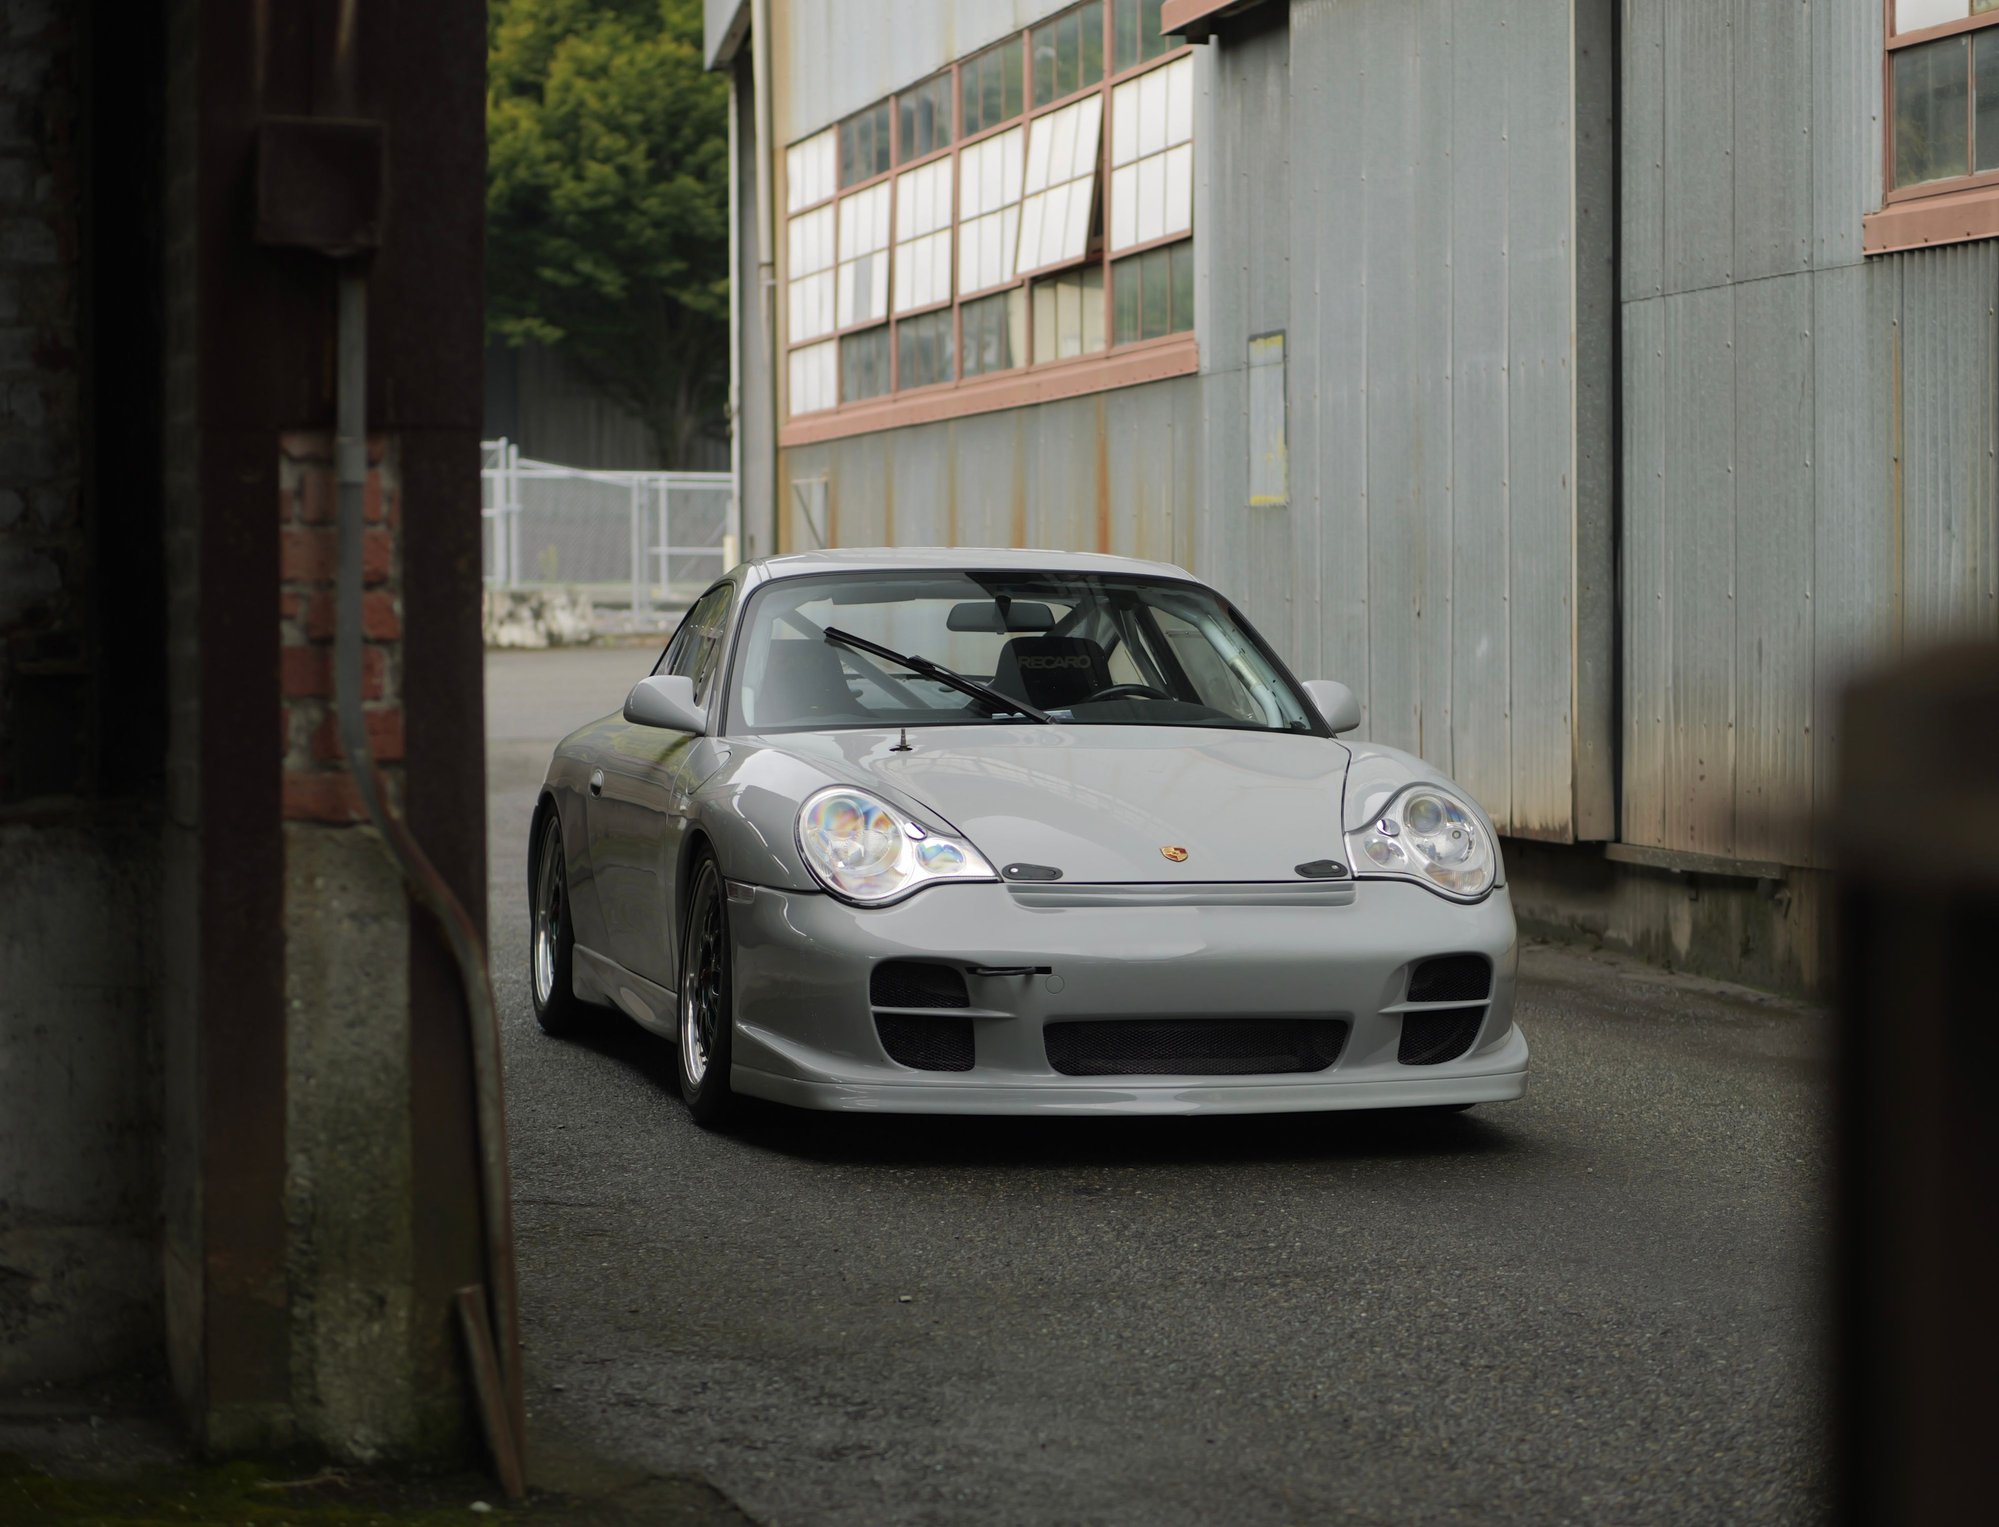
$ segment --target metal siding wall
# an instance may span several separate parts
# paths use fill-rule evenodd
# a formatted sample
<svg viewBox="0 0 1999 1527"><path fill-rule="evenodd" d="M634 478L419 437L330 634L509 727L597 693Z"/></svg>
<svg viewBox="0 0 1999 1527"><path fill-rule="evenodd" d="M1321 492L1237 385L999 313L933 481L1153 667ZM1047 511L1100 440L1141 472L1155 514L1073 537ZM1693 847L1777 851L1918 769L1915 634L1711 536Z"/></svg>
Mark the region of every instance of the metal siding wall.
<svg viewBox="0 0 1999 1527"><path fill-rule="evenodd" d="M1220 47L1198 50L1212 60L1202 94L1207 110L1197 121L1197 158L1207 191L1197 217L1198 243L1208 277L1201 331L1206 438L1205 462L1212 574L1277 646L1295 651L1294 607L1302 591L1293 589L1293 539L1298 477L1293 473L1293 507L1249 507L1248 341L1255 335L1290 328L1292 318L1287 260L1291 214L1288 161L1270 147L1289 138L1288 31L1265 17L1251 18ZM1287 414L1294 420L1302 407L1294 392Z"/></svg>
<svg viewBox="0 0 1999 1527"><path fill-rule="evenodd" d="M1423 645L1421 641L1423 433L1417 395L1419 359L1413 345L1416 307L1432 294L1419 291L1414 266L1417 93L1416 26L1407 4L1359 6L1359 35L1353 39L1362 59L1367 108L1358 149L1367 169L1363 277L1368 305L1366 462L1369 487L1369 663L1366 672L1366 735L1372 740L1416 752L1422 749Z"/></svg>
<svg viewBox="0 0 1999 1527"><path fill-rule="evenodd" d="M1733 0L1667 0L1663 33L1663 290L1669 294L1716 286L1732 279L1735 197L1733 182L1734 113Z"/></svg>
<svg viewBox="0 0 1999 1527"><path fill-rule="evenodd" d="M1668 776L1668 719L1672 689L1672 603L1668 600L1666 323L1668 299L1656 297L1625 307L1623 370L1625 463L1622 541L1624 649L1623 744L1621 756L1621 835L1625 842L1662 846L1667 842L1665 789Z"/></svg>
<svg viewBox="0 0 1999 1527"><path fill-rule="evenodd" d="M1657 296L1664 293L1665 16L1669 0L1624 0L1622 59L1622 257L1621 292L1627 301Z"/></svg>
<svg viewBox="0 0 1999 1527"><path fill-rule="evenodd" d="M1812 259L1812 10L1800 0L1734 0L1734 245L1733 276L1740 281L1807 269Z"/></svg>
<svg viewBox="0 0 1999 1527"><path fill-rule="evenodd" d="M1999 611L1994 605L1995 449L1999 449L1999 394L1994 393L1999 341L1994 315L1999 296L1999 244L1989 241L1903 255L1904 281L1901 395L1903 404L1902 637L1915 646L1969 633L1999 635Z"/></svg>
<svg viewBox="0 0 1999 1527"><path fill-rule="evenodd" d="M1670 665L1666 735L1665 847L1723 855L1733 848L1734 808L1735 496L1734 433L1736 402L1732 291L1723 287L1665 298L1664 393L1666 453L1665 492Z"/></svg>
<svg viewBox="0 0 1999 1527"><path fill-rule="evenodd" d="M1880 205L1883 170L1882 97L1883 7L1872 0L1818 0L1812 7L1811 111L1808 123L1812 148L1812 215L1815 264L1823 268L1855 263L1862 258L1862 220L1866 210Z"/></svg>
<svg viewBox="0 0 1999 1527"><path fill-rule="evenodd" d="M1037 546L1057 550L1108 550L1192 564L1193 496L1200 446L1199 379L1183 378L1043 405L858 436L784 451L779 476L782 484L825 475L829 545L898 545Z"/></svg>
<svg viewBox="0 0 1999 1527"><path fill-rule="evenodd" d="M1411 749L1454 773L1508 831L1565 839L1575 833L1572 713L1576 493L1573 43L1567 0L1294 0L1290 8L1290 143L1358 145L1358 152L1294 151L1280 181L1264 136L1241 136L1217 175L1252 174L1285 188L1287 205L1290 292L1292 496L1290 532L1246 539L1253 588L1288 587L1297 666L1356 684L1369 737ZM1219 190L1212 255L1217 272L1254 271L1265 224ZM1229 414L1234 394L1210 390L1209 479L1233 495L1241 448ZM1241 80L1243 46L1225 30L1222 71L1237 97L1264 88ZM1214 357L1236 337L1219 321L1202 336ZM1217 294L1217 316L1232 317L1231 298ZM1265 620L1278 596L1260 593Z"/></svg>
<svg viewBox="0 0 1999 1527"><path fill-rule="evenodd" d="M1901 263L1886 260L1819 272L1814 281L1815 518L1810 548L1813 570L1813 802L1820 809L1810 863L1830 863L1827 809L1835 798L1837 760L1842 746L1840 698L1855 670L1893 650L1896 592L1892 582L1896 541L1893 505L1892 409L1901 299Z"/></svg>
<svg viewBox="0 0 1999 1527"><path fill-rule="evenodd" d="M1796 275L1751 283L1736 289L1737 370L1736 669L1734 852L1740 856L1795 864L1809 857L1813 766L1812 618L1813 564L1810 555L1814 522L1812 277Z"/></svg>
<svg viewBox="0 0 1999 1527"><path fill-rule="evenodd" d="M1509 209L1509 370L1510 608L1513 798L1509 829L1522 836L1563 840L1573 837L1573 743L1575 439L1573 351L1575 340L1573 237L1573 62L1569 5L1564 1L1514 7L1505 62L1511 193Z"/></svg>

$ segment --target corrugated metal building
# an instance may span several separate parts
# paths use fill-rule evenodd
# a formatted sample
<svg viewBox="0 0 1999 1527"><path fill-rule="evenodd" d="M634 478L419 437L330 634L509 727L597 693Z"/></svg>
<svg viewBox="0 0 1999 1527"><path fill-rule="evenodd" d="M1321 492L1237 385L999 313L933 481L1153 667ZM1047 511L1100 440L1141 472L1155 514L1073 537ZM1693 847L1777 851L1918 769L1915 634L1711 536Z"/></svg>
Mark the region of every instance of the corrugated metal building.
<svg viewBox="0 0 1999 1527"><path fill-rule="evenodd" d="M710 59L735 81L738 306L737 447L752 544L1035 544L1169 556L1220 582L1308 675L1344 678L1362 695L1367 732L1450 768L1503 825L1523 904L1658 956L1787 985L1821 984L1825 848L1814 815L1829 799L1840 687L1855 666L1952 633L1999 631L1993 542L1999 538L1999 15L1967 0L759 0L708 0Z"/></svg>

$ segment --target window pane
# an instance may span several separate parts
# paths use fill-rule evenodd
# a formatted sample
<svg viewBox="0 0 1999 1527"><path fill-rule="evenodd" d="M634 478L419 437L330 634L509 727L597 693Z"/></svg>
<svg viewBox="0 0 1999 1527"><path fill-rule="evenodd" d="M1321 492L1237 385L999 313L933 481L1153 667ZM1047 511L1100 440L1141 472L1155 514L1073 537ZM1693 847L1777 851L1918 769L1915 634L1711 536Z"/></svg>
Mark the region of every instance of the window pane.
<svg viewBox="0 0 1999 1527"><path fill-rule="evenodd" d="M1040 106L1102 80L1103 0L1094 0L1032 30L1032 48L1034 60L1034 104Z"/></svg>
<svg viewBox="0 0 1999 1527"><path fill-rule="evenodd" d="M797 416L832 408L837 401L837 367L838 347L832 340L792 351L789 357L789 405L791 415Z"/></svg>
<svg viewBox="0 0 1999 1527"><path fill-rule="evenodd" d="M1895 132L1895 181L1900 187L1969 173L1968 135L1969 39L1959 36L1899 51L1894 56Z"/></svg>
<svg viewBox="0 0 1999 1527"><path fill-rule="evenodd" d="M1123 345L1141 338L1140 318L1143 256L1134 256L1117 262L1113 267L1113 292L1114 308L1113 343Z"/></svg>
<svg viewBox="0 0 1999 1527"><path fill-rule="evenodd" d="M1019 288L963 305L963 374L968 377L1009 369L1026 362L1026 294Z"/></svg>
<svg viewBox="0 0 1999 1527"><path fill-rule="evenodd" d="M1172 328L1174 332L1191 332L1195 326L1194 311L1194 245L1192 239L1170 247L1173 289L1172 306Z"/></svg>
<svg viewBox="0 0 1999 1527"><path fill-rule="evenodd" d="M1895 30L1899 32L1912 31L1949 21L1962 19L1970 13L1966 0L1896 0ZM1977 7L1982 10L1991 8L1991 0Z"/></svg>
<svg viewBox="0 0 1999 1527"><path fill-rule="evenodd" d="M1148 339L1158 338L1170 332L1171 292L1170 251L1162 248L1150 251L1141 257L1144 277L1141 311L1142 337Z"/></svg>
<svg viewBox="0 0 1999 1527"><path fill-rule="evenodd" d="M1003 81L1003 111L999 120L1008 120L1021 114L1025 108L1024 67L1023 53L1017 42L1010 42L1001 49Z"/></svg>
<svg viewBox="0 0 1999 1527"><path fill-rule="evenodd" d="M1999 168L1999 31L1985 31L1977 35L1975 45L1975 170L1982 172ZM1993 6L1999 9L1999 0L1990 0Z"/></svg>
<svg viewBox="0 0 1999 1527"><path fill-rule="evenodd" d="M899 96L900 135L899 146L901 163L921 157L947 145L950 141L951 79L947 72Z"/></svg>
<svg viewBox="0 0 1999 1527"><path fill-rule="evenodd" d="M889 390L889 336L887 327L879 327L861 333L845 336L840 341L841 399L849 402L880 396Z"/></svg>
<svg viewBox="0 0 1999 1527"><path fill-rule="evenodd" d="M1162 0L1115 0L1114 70L1120 72L1157 57L1182 45L1185 39L1178 34L1162 34Z"/></svg>
<svg viewBox="0 0 1999 1527"><path fill-rule="evenodd" d="M945 310L901 322L898 326L899 391L927 386L955 379L953 317L951 310Z"/></svg>
<svg viewBox="0 0 1999 1527"><path fill-rule="evenodd" d="M1069 358L1098 351L1104 347L1103 266L1095 265L1035 284L1033 295L1034 327L1034 359L1038 362Z"/></svg>
<svg viewBox="0 0 1999 1527"><path fill-rule="evenodd" d="M890 167L889 103L884 101L840 124L841 186L846 187L886 172Z"/></svg>

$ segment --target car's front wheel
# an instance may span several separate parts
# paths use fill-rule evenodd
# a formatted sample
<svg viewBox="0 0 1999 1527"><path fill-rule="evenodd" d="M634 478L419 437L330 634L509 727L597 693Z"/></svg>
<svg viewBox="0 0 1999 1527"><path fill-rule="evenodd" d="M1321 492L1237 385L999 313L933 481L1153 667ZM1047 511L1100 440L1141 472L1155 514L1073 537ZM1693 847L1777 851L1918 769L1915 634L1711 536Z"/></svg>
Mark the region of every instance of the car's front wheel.
<svg viewBox="0 0 1999 1527"><path fill-rule="evenodd" d="M556 1037L574 1034L586 1020L585 1005L573 993L572 972L574 943L561 827L558 814L551 809L542 830L535 871L530 952L530 987L535 1017L543 1031Z"/></svg>
<svg viewBox="0 0 1999 1527"><path fill-rule="evenodd" d="M678 1044L681 1091L695 1120L706 1128L725 1124L735 1111L736 1099L730 1087L733 1029L733 945L729 931L725 888L715 859L704 851L690 879L680 964Z"/></svg>

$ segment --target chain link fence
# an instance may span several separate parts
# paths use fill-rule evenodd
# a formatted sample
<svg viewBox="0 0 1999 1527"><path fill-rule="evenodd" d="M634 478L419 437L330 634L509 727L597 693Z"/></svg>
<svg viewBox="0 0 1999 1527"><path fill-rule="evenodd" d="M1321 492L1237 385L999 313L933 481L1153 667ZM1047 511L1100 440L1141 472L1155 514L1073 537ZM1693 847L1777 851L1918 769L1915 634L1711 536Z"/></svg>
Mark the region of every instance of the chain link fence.
<svg viewBox="0 0 1999 1527"><path fill-rule="evenodd" d="M518 446L503 438L481 443L485 582L488 590L565 587L587 594L595 606L626 607L635 618L686 605L736 560L740 528L733 481L729 473L592 470L539 461L520 455Z"/></svg>

